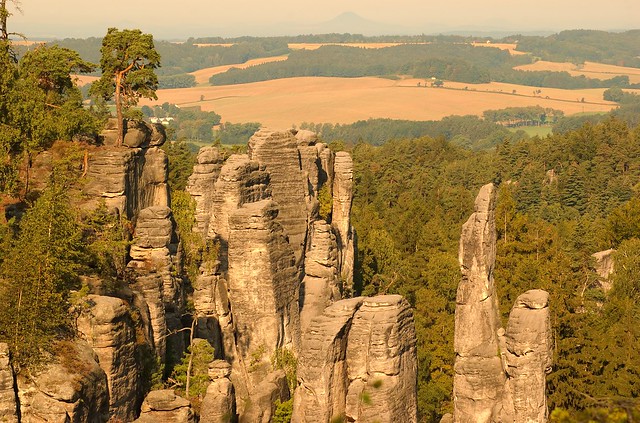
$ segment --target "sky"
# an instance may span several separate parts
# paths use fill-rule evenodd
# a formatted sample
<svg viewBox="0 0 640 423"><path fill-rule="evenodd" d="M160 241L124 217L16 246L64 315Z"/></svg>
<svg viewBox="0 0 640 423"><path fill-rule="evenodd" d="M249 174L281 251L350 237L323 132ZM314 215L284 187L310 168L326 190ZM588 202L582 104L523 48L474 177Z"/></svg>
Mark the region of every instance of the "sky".
<svg viewBox="0 0 640 423"><path fill-rule="evenodd" d="M102 36L108 27L127 28L138 28L160 39L185 39L192 36L286 35L309 28L316 24L328 21L345 12L352 12L365 19L408 33L434 33L460 30L528 32L533 31L559 31L565 29L589 29L620 30L640 28L640 0L609 0L603 3L586 0L396 0L238 0L223 3L213 0L111 0L107 1L85 0L19 0L23 13L15 12L9 21L9 31L25 33L29 39Z"/></svg>

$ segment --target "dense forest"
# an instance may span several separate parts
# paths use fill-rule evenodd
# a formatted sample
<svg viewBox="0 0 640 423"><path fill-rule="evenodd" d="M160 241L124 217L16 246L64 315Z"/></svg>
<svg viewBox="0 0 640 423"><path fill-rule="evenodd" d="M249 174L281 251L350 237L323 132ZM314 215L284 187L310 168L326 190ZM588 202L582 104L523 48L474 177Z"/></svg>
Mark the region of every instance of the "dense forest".
<svg viewBox="0 0 640 423"><path fill-rule="evenodd" d="M417 78L429 79L434 78L466 83L484 83L493 81L511 83L536 87L546 87L572 89L611 87L615 86L624 87L630 86L627 76L618 76L603 81L582 76L572 76L567 72L540 71L536 72L514 70L513 67L529 63L534 59L528 55L511 56L509 52L499 49L473 46L469 44L449 43L434 43L432 44L408 44L378 49L366 49L355 47L328 45L315 50L292 51L286 61L268 63L245 69L231 69L224 73L215 75L210 78L211 85L224 85L253 82L280 78L310 76L345 77L409 75Z"/></svg>
<svg viewBox="0 0 640 423"><path fill-rule="evenodd" d="M592 30L570 30L544 37L521 36L511 37L511 41L517 41L517 50L530 53L544 60L563 62L570 62L578 64L590 61L606 63L621 66L640 67L640 58L637 53L637 47L640 42L640 30L635 30L618 33Z"/></svg>
<svg viewBox="0 0 640 423"><path fill-rule="evenodd" d="M392 141L377 148L362 142L352 147L356 168L355 179L354 220L359 236L358 282L363 293L402 293L415 305L419 348L419 403L423 421L436 421L445 411L450 411L453 369L453 329L456 289L460 277L457 253L461 225L472 212L473 200L480 186L489 181L500 183L497 215L498 249L495 278L505 319L517 295L528 289L539 288L549 290L556 347L555 366L549 378L549 396L553 422L628 421L639 417L640 371L636 354L640 347L639 271L640 264L640 132L611 117L598 125L588 125L569 133L514 143L505 141L492 151L474 153L455 147L443 139L427 137ZM592 253L610 248L617 248L613 288L608 292L602 289L594 272Z"/></svg>

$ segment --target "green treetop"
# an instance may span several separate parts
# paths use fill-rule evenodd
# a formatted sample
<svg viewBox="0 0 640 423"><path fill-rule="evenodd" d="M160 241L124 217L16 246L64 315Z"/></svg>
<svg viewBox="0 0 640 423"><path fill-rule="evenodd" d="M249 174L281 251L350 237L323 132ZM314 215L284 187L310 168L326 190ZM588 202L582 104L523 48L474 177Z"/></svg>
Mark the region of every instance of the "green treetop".
<svg viewBox="0 0 640 423"><path fill-rule="evenodd" d="M157 99L155 92L158 85L158 80L154 70L160 66L160 56L155 49L152 34L143 34L139 29L121 31L116 28L109 28L102 42L100 65L102 70L102 77L92 85L91 93L106 100L114 99L118 123L118 146L122 143L124 135L124 125L123 110L136 104L140 97Z"/></svg>

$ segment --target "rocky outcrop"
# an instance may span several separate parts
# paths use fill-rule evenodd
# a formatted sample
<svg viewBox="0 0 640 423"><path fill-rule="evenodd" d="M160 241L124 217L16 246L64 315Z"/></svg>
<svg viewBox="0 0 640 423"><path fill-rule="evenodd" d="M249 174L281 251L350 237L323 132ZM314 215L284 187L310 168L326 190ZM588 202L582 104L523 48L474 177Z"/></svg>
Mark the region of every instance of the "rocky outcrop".
<svg viewBox="0 0 640 423"><path fill-rule="evenodd" d="M506 376L502 368L498 337L498 330L500 326L498 301L493 276L496 251L495 212L496 191L493 184L483 186L476 199L474 212L463 226L459 252L459 259L462 279L458 287L456 301L454 350L456 354L454 379L455 417L458 422L490 422L502 415L502 404L504 400Z"/></svg>
<svg viewBox="0 0 640 423"><path fill-rule="evenodd" d="M292 422L328 422L341 418L351 421L416 422L417 364L415 330L410 306L400 295L390 295L370 298L356 298L337 301L325 309L323 314L314 319L303 336L301 352L298 367L298 386L296 390Z"/></svg>
<svg viewBox="0 0 640 423"><path fill-rule="evenodd" d="M614 260L613 256L615 252L614 248L594 253L592 256L595 260L595 270L599 278L598 281L601 287L605 293L609 291L612 287L612 283L609 279L610 275L614 272Z"/></svg>
<svg viewBox="0 0 640 423"><path fill-rule="evenodd" d="M277 370L268 374L255 388L252 392L250 397L247 401L242 414L240 414L239 423L269 423L274 415L276 405L276 401L284 402L288 400L290 396L286 376L283 370Z"/></svg>
<svg viewBox="0 0 640 423"><path fill-rule="evenodd" d="M6 343L0 343L0 421L11 423L18 422L17 406L15 386L15 380L13 368L10 362L9 347Z"/></svg>
<svg viewBox="0 0 640 423"><path fill-rule="evenodd" d="M195 219L196 223L193 229L205 236L208 232L208 226L211 219L211 205L214 192L212 188L218 178L223 162L223 158L217 147L204 147L200 149L197 158L197 164L194 166L192 175L188 178L187 190L195 201L196 205Z"/></svg>
<svg viewBox="0 0 640 423"><path fill-rule="evenodd" d="M229 250L229 290L236 331L236 342L240 361L245 372L250 370L250 379L245 381L250 392L265 376L265 371L270 365L269 360L274 351L281 348L297 349L299 341L299 311L298 307L299 287L296 272L294 253L286 238L282 227L276 217L279 211L271 200L263 200L258 202L245 204L230 216Z"/></svg>
<svg viewBox="0 0 640 423"><path fill-rule="evenodd" d="M21 416L21 422L106 422L109 418L109 398L106 375L97 362L97 358L91 348L84 341L65 342L58 345L58 361L47 364L43 369L35 374L29 379L20 376L17 382Z"/></svg>
<svg viewBox="0 0 640 423"><path fill-rule="evenodd" d="M495 212L496 190L493 184L483 186L475 201L474 213L463 226L459 252L459 259L462 278L457 290L454 346L456 355L454 370L454 422L545 422L547 418L545 391L545 373L550 369L552 349L548 305L548 294L540 290L529 291L518 298L511 313L506 331L501 327L498 302L493 276L496 252Z"/></svg>
<svg viewBox="0 0 640 423"><path fill-rule="evenodd" d="M109 413L112 418L124 421L133 421L137 416L140 403L141 385L141 377L139 367L136 358L136 332L130 314L130 306L119 298L94 295L89 295L83 302L81 314L77 320L78 331L91 347L97 356L99 365L106 374L109 397Z"/></svg>
<svg viewBox="0 0 640 423"><path fill-rule="evenodd" d="M337 242L341 252L340 263L340 274L345 286L346 292L352 292L353 284L353 274L355 255L355 232L351 225L350 216L351 207L353 199L353 162L351 156L345 152L338 152L335 156L333 191L332 224L336 231Z"/></svg>
<svg viewBox="0 0 640 423"><path fill-rule="evenodd" d="M155 351L162 361L165 357L168 331L181 328L180 317L181 310L184 306L184 296L181 278L177 276L177 271L180 267L178 260L178 243L170 208L161 206L153 206L142 210L137 219L133 243L130 250L131 261L126 265L133 273L132 282L130 286L148 311L149 321L145 321L146 325L152 329ZM148 314L142 313L143 322ZM179 345L175 347L182 351L183 346ZM175 337L175 341L180 341L180 337Z"/></svg>
<svg viewBox="0 0 640 423"><path fill-rule="evenodd" d="M235 421L236 415L235 391L232 383L229 378L231 374L231 365L223 360L216 360L209 365L209 375L211 382L207 389L206 394L201 405L200 416L199 423L211 423L230 422Z"/></svg>
<svg viewBox="0 0 640 423"><path fill-rule="evenodd" d="M540 290L530 290L518 297L510 313L502 350L507 363L508 385L513 402L514 412L514 419L515 423L543 422L547 420L546 387L546 376L551 370L553 344L548 303L549 297L547 292Z"/></svg>
<svg viewBox="0 0 640 423"><path fill-rule="evenodd" d="M158 147L164 143L164 130L155 126L139 123L129 123L137 127L128 133L130 139L145 137L143 141L127 142L126 135L124 145L131 148L111 146L110 139L114 130L106 128L103 132L106 146L92 150L87 156L86 171L87 182L83 190L95 203L99 200L104 200L109 208L118 210L120 214L130 220L134 219L139 211L150 206L169 206L169 196L167 180L167 157L165 152ZM92 207L91 200L88 208Z"/></svg>
<svg viewBox="0 0 640 423"><path fill-rule="evenodd" d="M313 317L321 315L324 309L332 303L340 299L342 290L341 282L338 272L338 249L335 234L331 231L331 226L322 220L311 223L309 242L309 247L305 255L304 266L305 275L302 282L300 296L301 300L300 321L302 332L306 329Z"/></svg>
<svg viewBox="0 0 640 423"><path fill-rule="evenodd" d="M156 390L149 393L142 404L140 417L134 422L141 423L195 423L195 417L189 401L176 395L173 390Z"/></svg>
<svg viewBox="0 0 640 423"><path fill-rule="evenodd" d="M249 159L259 162L270 173L272 197L279 207L279 214L278 219L286 231L297 262L303 258L306 243L307 225L308 220L305 193L309 189L301 167L296 138L291 131L272 131L263 129L255 133L249 141L248 148Z"/></svg>

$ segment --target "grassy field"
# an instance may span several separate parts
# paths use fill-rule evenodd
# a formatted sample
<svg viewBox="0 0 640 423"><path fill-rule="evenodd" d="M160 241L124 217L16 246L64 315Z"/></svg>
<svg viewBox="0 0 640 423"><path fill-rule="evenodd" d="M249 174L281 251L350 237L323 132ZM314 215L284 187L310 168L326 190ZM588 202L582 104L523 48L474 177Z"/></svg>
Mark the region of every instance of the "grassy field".
<svg viewBox="0 0 640 423"><path fill-rule="evenodd" d="M516 132L522 130L526 132L528 136L532 137L537 136L543 138L552 133L552 127L548 125L544 125L542 126L526 126L511 128L507 128L512 132Z"/></svg>
<svg viewBox="0 0 640 423"><path fill-rule="evenodd" d="M605 112L611 110L616 104L602 100L603 89L575 90L543 89L541 94L534 96L532 87L498 83L482 84L466 84L446 82L444 88L424 87L425 80L412 79L392 80L372 77L356 78L337 78L303 77L227 86L202 86L185 89L158 90L158 101L141 100L140 105L160 105L167 102L183 106L199 106L206 111L214 111L221 115L224 122L242 123L247 122L260 122L267 127L286 128L305 122L349 123L370 118L384 118L418 120L436 120L451 115L481 115L484 110L518 106L533 106L537 105L563 110L567 115L582 112Z"/></svg>

